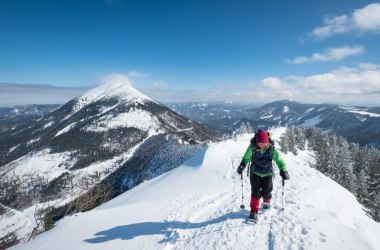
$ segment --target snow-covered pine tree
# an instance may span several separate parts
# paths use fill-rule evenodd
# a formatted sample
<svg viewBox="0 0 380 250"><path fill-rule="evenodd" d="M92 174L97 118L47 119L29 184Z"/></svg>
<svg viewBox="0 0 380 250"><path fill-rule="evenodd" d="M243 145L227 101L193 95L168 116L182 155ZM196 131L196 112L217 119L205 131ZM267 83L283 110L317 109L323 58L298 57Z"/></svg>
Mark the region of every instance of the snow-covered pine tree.
<svg viewBox="0 0 380 250"><path fill-rule="evenodd" d="M303 128L295 128L294 131L293 131L296 137L296 147L301 150L305 150L306 146L306 141L305 132Z"/></svg>
<svg viewBox="0 0 380 250"><path fill-rule="evenodd" d="M354 178L356 189L354 193L355 193L358 200L358 201L366 206L368 205L368 194L367 196L368 185L368 150L365 149L367 148L361 147L357 144L352 143L351 146L351 153L353 161L353 170Z"/></svg>
<svg viewBox="0 0 380 250"><path fill-rule="evenodd" d="M337 177L336 181L342 185L347 189L352 192L356 191L355 184L353 170L353 162L351 157L351 153L349 147L349 143L341 137L337 137L337 145L338 149L337 153L338 159L337 164L335 170L341 173L337 173Z"/></svg>
<svg viewBox="0 0 380 250"><path fill-rule="evenodd" d="M314 152L316 161L312 166L331 178L349 190L357 197L358 201L366 207L374 220L380 221L380 151L374 148L361 147L356 144L347 142L344 138L331 134L330 135L316 128L295 128L293 132L288 131L282 135L280 143L281 151L285 149L289 150L289 142L291 143L296 135L300 136L302 130L305 136L308 149Z"/></svg>
<svg viewBox="0 0 380 250"><path fill-rule="evenodd" d="M368 204L371 209L371 214L375 220L379 221L380 219L380 155L379 151L375 149L371 149L369 152L369 159L368 164L369 162L368 169L369 173L368 178Z"/></svg>
<svg viewBox="0 0 380 250"><path fill-rule="evenodd" d="M282 153L287 154L287 153L289 150L288 139L288 135L287 133L283 133L280 138L280 139L279 143L278 143ZM288 128L285 129L288 130Z"/></svg>
<svg viewBox="0 0 380 250"><path fill-rule="evenodd" d="M312 150L315 152L316 160L314 167L323 173L327 173L329 156L331 149L329 149L329 141L328 136L322 133L317 133L313 136L315 137L311 140L314 140Z"/></svg>

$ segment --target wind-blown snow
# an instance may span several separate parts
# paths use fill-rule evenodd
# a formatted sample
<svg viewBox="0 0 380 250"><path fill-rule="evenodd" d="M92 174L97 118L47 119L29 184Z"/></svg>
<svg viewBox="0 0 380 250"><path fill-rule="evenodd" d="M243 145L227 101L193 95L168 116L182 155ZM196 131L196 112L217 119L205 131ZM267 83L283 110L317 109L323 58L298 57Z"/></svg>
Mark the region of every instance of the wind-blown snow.
<svg viewBox="0 0 380 250"><path fill-rule="evenodd" d="M336 183L314 169L308 167L308 162L314 159L309 151L301 151L297 157L291 154L283 155L291 177L285 186L285 209L282 213L282 195L281 178L277 175L274 181L272 209L265 211L260 210L258 225L246 225L244 220L249 211L240 209L241 199L241 183L240 176L236 174L236 168L239 164L252 135L246 135L235 140L231 140L211 145L186 163L172 171L144 183L103 205L97 209L65 218L53 229L39 236L34 240L17 249L356 249L380 249L380 225L367 217L362 206L358 203L353 195ZM244 203L248 208L250 192L249 180L244 176ZM273 130L275 141L284 130Z"/></svg>

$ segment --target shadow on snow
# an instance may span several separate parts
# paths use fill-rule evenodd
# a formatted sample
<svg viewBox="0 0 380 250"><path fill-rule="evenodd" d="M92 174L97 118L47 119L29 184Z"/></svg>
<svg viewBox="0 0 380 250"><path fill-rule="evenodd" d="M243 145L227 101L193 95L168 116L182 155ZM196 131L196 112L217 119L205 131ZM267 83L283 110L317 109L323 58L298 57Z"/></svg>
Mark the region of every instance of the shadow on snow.
<svg viewBox="0 0 380 250"><path fill-rule="evenodd" d="M162 243L176 241L180 235L174 230L181 229L193 229L202 228L213 224L217 224L227 220L243 219L244 215L242 211L238 212L233 212L226 214L214 219L207 221L198 223L175 221L151 222L144 222L127 225L118 226L102 231L96 233L94 238L84 240L85 242L94 244L99 243L105 242L117 239L125 240L129 240L139 236L157 235L161 234L165 236L159 243Z"/></svg>

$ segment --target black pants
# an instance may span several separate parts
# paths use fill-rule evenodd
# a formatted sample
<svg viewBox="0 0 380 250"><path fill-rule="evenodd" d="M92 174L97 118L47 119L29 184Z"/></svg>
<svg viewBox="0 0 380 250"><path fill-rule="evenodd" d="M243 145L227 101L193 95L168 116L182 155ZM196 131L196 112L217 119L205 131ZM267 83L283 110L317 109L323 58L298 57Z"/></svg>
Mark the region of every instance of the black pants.
<svg viewBox="0 0 380 250"><path fill-rule="evenodd" d="M251 195L259 199L261 196L265 199L271 199L272 196L271 193L273 189L273 182L272 180L273 176L261 177L253 173L251 173L250 177L251 191Z"/></svg>

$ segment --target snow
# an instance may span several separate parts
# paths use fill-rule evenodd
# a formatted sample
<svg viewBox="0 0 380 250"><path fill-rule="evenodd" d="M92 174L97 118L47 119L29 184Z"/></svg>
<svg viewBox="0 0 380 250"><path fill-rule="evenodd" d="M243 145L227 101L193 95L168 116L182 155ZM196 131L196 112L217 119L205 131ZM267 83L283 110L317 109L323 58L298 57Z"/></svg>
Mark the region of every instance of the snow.
<svg viewBox="0 0 380 250"><path fill-rule="evenodd" d="M182 129L178 129L177 132L180 132L193 130L193 127L189 127L191 128Z"/></svg>
<svg viewBox="0 0 380 250"><path fill-rule="evenodd" d="M12 109L12 113L15 113L13 114L18 115L20 113L18 109L16 107L13 111Z"/></svg>
<svg viewBox="0 0 380 250"><path fill-rule="evenodd" d="M123 82L113 82L111 83L103 84L89 91L80 97L78 99L76 104L73 109L72 114L78 111L87 105L94 102L104 98L115 97L121 100L128 102L137 102L143 104L147 100L154 102L154 101L140 92L134 88L130 84Z"/></svg>
<svg viewBox="0 0 380 250"><path fill-rule="evenodd" d="M32 152L2 167L1 174L6 173L4 178L11 178L14 174L21 177L26 176L35 176L37 175L50 181L61 175L63 173L68 171L62 166L66 163L70 161L70 152L58 153L50 154L50 150L46 149L36 152Z"/></svg>
<svg viewBox="0 0 380 250"><path fill-rule="evenodd" d="M268 116L263 116L259 118L261 119L268 119L274 116L272 115L274 114L272 114Z"/></svg>
<svg viewBox="0 0 380 250"><path fill-rule="evenodd" d="M310 108L308 109L304 112L304 113L299 116L300 117L296 119L299 120L303 118L304 116L316 108Z"/></svg>
<svg viewBox="0 0 380 250"><path fill-rule="evenodd" d="M102 107L99 113L98 115L97 113L97 116L101 116L102 114L106 113L111 110L117 107L119 104L115 104L115 105L108 107Z"/></svg>
<svg viewBox="0 0 380 250"><path fill-rule="evenodd" d="M10 153L16 149L20 144L17 144L17 145L9 149L9 153Z"/></svg>
<svg viewBox="0 0 380 250"><path fill-rule="evenodd" d="M297 156L290 154L283 155L291 177L285 184L284 209L282 213L282 193L281 178L277 175L274 181L272 209L264 212L260 210L258 225L248 225L243 222L249 211L239 209L242 200L240 176L236 174L236 170L253 134L249 134L238 138L210 145L180 167L144 183L134 188L92 211L76 214L62 220L51 230L40 235L35 239L15 249L260 249L380 249L380 224L370 219L352 194L330 179L307 165L314 158L308 150L300 151ZM250 187L248 178L244 175L244 203L248 208ZM273 138L277 141L284 129L273 129Z"/></svg>
<svg viewBox="0 0 380 250"><path fill-rule="evenodd" d="M36 142L40 140L40 138L35 138L37 139L33 139L27 142L27 146L29 146Z"/></svg>
<svg viewBox="0 0 380 250"><path fill-rule="evenodd" d="M160 128L159 121L148 112L144 110L139 109L135 109L127 113L121 113L114 117L112 114L103 116L103 117L97 120L95 124L92 124L86 127L86 131L105 131L116 128L123 127L132 127L140 129L146 131L152 130L156 130Z"/></svg>
<svg viewBox="0 0 380 250"><path fill-rule="evenodd" d="M322 121L323 121L322 117L324 116L321 114L319 115L317 115L317 116L310 119L305 120L300 126L315 126L321 122Z"/></svg>
<svg viewBox="0 0 380 250"><path fill-rule="evenodd" d="M191 108L198 107L206 107L209 105L206 103L197 103L199 104L195 104L191 105Z"/></svg>
<svg viewBox="0 0 380 250"><path fill-rule="evenodd" d="M1 226L0 229L0 237L4 237L5 236L10 232L16 231L17 229L17 235L22 237L27 234L31 232L31 231L35 225L34 219L33 216L34 208L31 208L26 211L25 210L20 212L20 211L13 209L10 208L3 205L1 206L5 207L8 211L4 214L0 215Z"/></svg>
<svg viewBox="0 0 380 250"><path fill-rule="evenodd" d="M43 126L43 129L45 129L53 125L54 123L54 121L52 121L48 123ZM41 119L42 119L42 118L41 117Z"/></svg>
<svg viewBox="0 0 380 250"><path fill-rule="evenodd" d="M363 116L367 115L371 117L380 117L380 114L370 112L363 110L358 109L356 108L340 106L340 108L341 108L347 111L347 112L360 114L361 115L365 115Z"/></svg>
<svg viewBox="0 0 380 250"><path fill-rule="evenodd" d="M289 107L285 105L283 108L283 113L289 112Z"/></svg>
<svg viewBox="0 0 380 250"><path fill-rule="evenodd" d="M158 103L156 102L132 87L132 85L124 80L120 81L115 81L107 82L95 88L90 90L78 98L70 114L67 115L63 120L67 119L90 103L93 103L102 99L117 98L119 102L134 103L138 103L143 104L147 101ZM115 106L103 109L100 113L104 113L114 108L117 104Z"/></svg>
<svg viewBox="0 0 380 250"><path fill-rule="evenodd" d="M380 114L373 113L365 111L349 110L348 112L352 113L356 113L362 115L367 115L371 117L380 117Z"/></svg>
<svg viewBox="0 0 380 250"><path fill-rule="evenodd" d="M77 122L74 122L68 125L57 133L54 137L56 137L62 134L67 132L71 129L75 127L76 123Z"/></svg>
<svg viewBox="0 0 380 250"><path fill-rule="evenodd" d="M232 124L235 125L242 120L239 120L241 119L237 120L237 121Z"/></svg>
<svg viewBox="0 0 380 250"><path fill-rule="evenodd" d="M40 178L46 181L54 179L63 173L68 172L72 177L72 182L73 186L65 189L57 199L52 201L38 203L21 211L9 208L10 209L6 214L0 215L1 224L0 231L0 239L10 232L16 231L19 239L27 239L36 225L34 217L36 207L40 209L52 206L57 207L66 204L86 192L89 188L93 187L95 183L91 176L98 176L97 183L104 179L117 168L124 164L134 153L136 149L140 147L148 138L147 138L128 151L111 159L101 162L95 162L85 168L71 171L71 167L75 164L75 160L69 160L70 152L66 152L61 154L50 154L49 150L40 151L36 153L31 153L26 156L3 167L0 172L0 175L4 174L5 181L11 179L16 175L21 175L22 182L22 186L25 191L30 188L29 184L32 179ZM33 178L26 178L29 174ZM152 132L150 136L157 134Z"/></svg>

